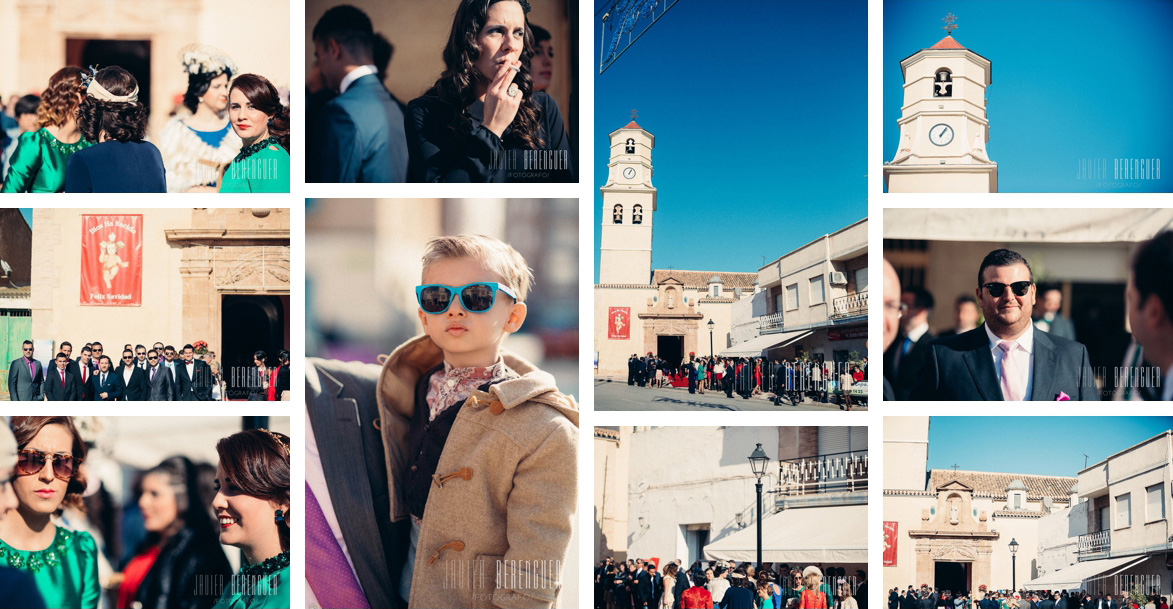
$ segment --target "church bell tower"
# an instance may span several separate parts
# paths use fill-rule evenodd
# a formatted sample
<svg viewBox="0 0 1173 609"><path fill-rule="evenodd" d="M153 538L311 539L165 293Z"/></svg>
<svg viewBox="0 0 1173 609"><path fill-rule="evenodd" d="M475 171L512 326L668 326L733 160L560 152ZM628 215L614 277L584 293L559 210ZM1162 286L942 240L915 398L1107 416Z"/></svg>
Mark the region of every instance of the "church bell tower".
<svg viewBox="0 0 1173 609"><path fill-rule="evenodd" d="M955 19L951 13L945 19L947 36L929 48L918 51L901 62L904 85L903 113L899 121L900 137L898 149L893 159L884 165L884 179L889 192L997 192L997 164L990 160L985 148L989 138L985 93L991 82L991 61L964 47L951 36Z"/></svg>
<svg viewBox="0 0 1173 609"><path fill-rule="evenodd" d="M650 285L652 277L652 253L653 217L656 210L656 190L652 185L652 150L655 144L654 136L636 124L634 111L631 122L610 134L610 157L607 182L601 189L603 202L600 247L599 284L621 284Z"/></svg>

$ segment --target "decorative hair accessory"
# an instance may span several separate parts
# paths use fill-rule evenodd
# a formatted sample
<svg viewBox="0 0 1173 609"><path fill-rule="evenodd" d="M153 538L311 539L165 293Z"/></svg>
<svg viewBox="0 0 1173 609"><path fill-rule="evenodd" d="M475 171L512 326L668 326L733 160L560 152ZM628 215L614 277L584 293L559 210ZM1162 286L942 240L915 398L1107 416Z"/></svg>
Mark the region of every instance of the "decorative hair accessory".
<svg viewBox="0 0 1173 609"><path fill-rule="evenodd" d="M127 95L114 95L99 83L96 79L97 68L92 65L89 68L91 74L83 74L83 80L86 90L86 95L100 101L104 101L118 103L137 103L139 90L137 85L131 93Z"/></svg>
<svg viewBox="0 0 1173 609"><path fill-rule="evenodd" d="M290 452L289 447L285 442L281 440L279 436L267 429L263 428L258 428L258 430L263 432L267 434L274 439L281 448L285 456L290 456Z"/></svg>
<svg viewBox="0 0 1173 609"><path fill-rule="evenodd" d="M179 57L188 75L205 74L217 74L225 72L231 76L239 73L239 69L233 60L224 52L214 47L198 43L193 43L182 48L179 53Z"/></svg>

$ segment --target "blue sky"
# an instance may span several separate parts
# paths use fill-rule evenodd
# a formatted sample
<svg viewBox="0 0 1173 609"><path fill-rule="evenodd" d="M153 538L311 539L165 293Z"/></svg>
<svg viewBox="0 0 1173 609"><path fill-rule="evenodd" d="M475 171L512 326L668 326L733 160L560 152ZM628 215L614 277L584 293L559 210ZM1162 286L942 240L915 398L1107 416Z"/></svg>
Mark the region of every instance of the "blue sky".
<svg viewBox="0 0 1173 609"><path fill-rule="evenodd" d="M21 208L20 211L25 220L31 228L32 226L32 208Z"/></svg>
<svg viewBox="0 0 1173 609"><path fill-rule="evenodd" d="M943 416L930 418L928 468L947 469L956 464L963 470L1062 476L1075 476L1084 466L1084 454L1089 455L1085 463L1090 465L1167 430L1173 429L1173 417L962 417Z"/></svg>
<svg viewBox="0 0 1173 609"><path fill-rule="evenodd" d="M606 182L610 132L629 123L632 109L638 110L638 124L656 137L653 159L658 200L654 229L654 267L751 272L797 247L867 217L866 3L861 0L817 2L737 0L722 3L681 0L603 74L595 76L595 248L598 252L601 193L596 189ZM593 74L597 74L600 24L597 17ZM612 3L595 0L598 14Z"/></svg>
<svg viewBox="0 0 1173 609"><path fill-rule="evenodd" d="M991 159L999 164L999 191L1008 192L1173 192L1173 115L1168 110L1173 91L1173 79L1168 78L1173 57L1173 40L1168 34L1173 22L1173 3L1166 0L1032 0L1028 2L957 0L945 3L934 0L884 1L883 100L884 159L890 161L899 143L899 125L903 96L900 60L943 39L942 18L951 11L957 18L956 41L992 62L992 83L986 91L990 137L987 150ZM1123 183L1115 180L1076 179L1080 159L1116 159L1159 158L1166 167L1161 179Z"/></svg>

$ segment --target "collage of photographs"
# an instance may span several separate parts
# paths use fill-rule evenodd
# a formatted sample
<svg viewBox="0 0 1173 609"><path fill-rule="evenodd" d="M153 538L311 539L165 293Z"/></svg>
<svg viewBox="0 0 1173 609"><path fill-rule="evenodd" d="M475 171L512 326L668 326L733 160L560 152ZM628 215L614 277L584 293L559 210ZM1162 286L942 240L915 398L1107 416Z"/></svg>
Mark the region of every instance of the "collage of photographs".
<svg viewBox="0 0 1173 609"><path fill-rule="evenodd" d="M1173 156L1172 0L252 0L0 0L0 609L1169 609L1173 586L1173 183L1160 166ZM869 267L879 271L882 299L868 301ZM193 410L153 401L205 401Z"/></svg>

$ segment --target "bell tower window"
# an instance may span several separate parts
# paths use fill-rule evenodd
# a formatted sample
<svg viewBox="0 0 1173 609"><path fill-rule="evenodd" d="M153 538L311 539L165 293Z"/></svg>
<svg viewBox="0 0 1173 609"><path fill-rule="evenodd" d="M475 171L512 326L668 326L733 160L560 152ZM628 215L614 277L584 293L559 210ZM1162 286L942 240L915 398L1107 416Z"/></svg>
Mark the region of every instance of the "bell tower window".
<svg viewBox="0 0 1173 609"><path fill-rule="evenodd" d="M637 204L633 206L633 219L632 224L642 224L642 205Z"/></svg>
<svg viewBox="0 0 1173 609"><path fill-rule="evenodd" d="M625 154L635 154L635 140L632 138L627 138L625 145Z"/></svg>
<svg viewBox="0 0 1173 609"><path fill-rule="evenodd" d="M950 70L946 68L941 68L935 73L934 90L934 97L952 97L952 75Z"/></svg>
<svg viewBox="0 0 1173 609"><path fill-rule="evenodd" d="M622 205L616 204L613 209L613 224L622 224L622 214L623 212Z"/></svg>

